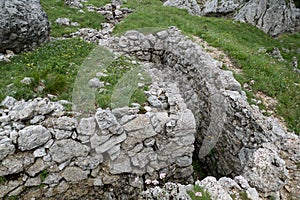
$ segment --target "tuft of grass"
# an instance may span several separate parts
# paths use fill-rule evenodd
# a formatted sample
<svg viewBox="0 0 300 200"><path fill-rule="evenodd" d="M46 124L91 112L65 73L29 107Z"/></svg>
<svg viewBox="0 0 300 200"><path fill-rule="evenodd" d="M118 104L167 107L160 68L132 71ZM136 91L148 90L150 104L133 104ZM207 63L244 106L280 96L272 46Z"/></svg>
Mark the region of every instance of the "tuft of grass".
<svg viewBox="0 0 300 200"><path fill-rule="evenodd" d="M40 178L42 182L44 181L49 174L50 173L46 170L43 170L40 174Z"/></svg>
<svg viewBox="0 0 300 200"><path fill-rule="evenodd" d="M260 91L271 97L277 99L279 103L276 108L276 114L284 118L290 131L294 131L300 134L300 75L294 71L291 63L294 56L300 60L300 53L299 49L300 43L300 33L283 35L278 38L273 38L262 31L251 25L234 21L230 19L207 17L202 17L189 15L186 10L170 7L166 7L162 6L162 2L158 0L129 0L123 5L136 11L127 17L122 23L118 24L114 30L114 34L120 34L130 30L136 30L150 26L152 31L154 26L158 30L172 26L176 26L186 34L200 37L207 41L210 45L222 49L232 59L236 66L242 69L242 74L235 74L235 77L242 85L252 80L256 81L248 93L251 97L255 93ZM287 61L281 62L265 53L258 53L261 46L268 50L277 47L282 53L282 57ZM283 51L287 49L290 51Z"/></svg>
<svg viewBox="0 0 300 200"><path fill-rule="evenodd" d="M211 197L209 193L199 186L200 185L195 184L193 187L193 190L191 191L187 191L187 192L191 198L193 200L211 200ZM196 195L198 194L201 193L201 195L200 196Z"/></svg>
<svg viewBox="0 0 300 200"><path fill-rule="evenodd" d="M103 5L108 2L108 0L104 1L89 0L82 5L84 5L83 12L79 11L79 9L66 6L63 0L41 0L41 4L43 8L47 14L52 28L51 35L54 37L60 37L67 34L74 32L79 28L87 27L97 29L101 28L101 23L106 21L103 15L96 12L89 12L86 7L92 5L99 7ZM65 26L61 26L55 23L56 19L61 17L68 18L73 22L77 22L81 25L79 27Z"/></svg>

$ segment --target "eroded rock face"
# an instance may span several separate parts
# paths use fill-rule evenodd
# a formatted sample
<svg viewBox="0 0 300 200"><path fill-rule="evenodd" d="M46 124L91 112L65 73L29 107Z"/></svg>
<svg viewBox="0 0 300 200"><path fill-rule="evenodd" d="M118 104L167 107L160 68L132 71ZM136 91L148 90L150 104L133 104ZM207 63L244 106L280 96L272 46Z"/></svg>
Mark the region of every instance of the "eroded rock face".
<svg viewBox="0 0 300 200"><path fill-rule="evenodd" d="M0 11L0 52L4 52L7 50L11 50L15 52L19 52L22 50L29 50L36 46L44 43L48 41L50 37L50 25L48 21L46 13L43 10L40 4L39 0L21 0L9 1L1 0L0 3L1 10Z"/></svg>
<svg viewBox="0 0 300 200"><path fill-rule="evenodd" d="M198 1L194 0L189 1L179 0L169 0L164 3L164 5L169 6L174 6L180 8L187 9L189 13L194 15L209 16L228 16L232 17L236 20L243 22L249 23L257 27L262 30L266 33L275 36L282 33L289 31L295 31L299 30L299 26L300 22L299 17L299 9L295 9L295 5L293 0L282 1L268 0L252 0L248 1L242 0L202 0Z"/></svg>
<svg viewBox="0 0 300 200"><path fill-rule="evenodd" d="M293 0L282 1L268 0L252 0L240 6L239 11L235 14L234 19L240 21L249 23L254 25L265 32L271 35L277 35L287 31L289 31L295 27L297 22L296 15L296 9Z"/></svg>

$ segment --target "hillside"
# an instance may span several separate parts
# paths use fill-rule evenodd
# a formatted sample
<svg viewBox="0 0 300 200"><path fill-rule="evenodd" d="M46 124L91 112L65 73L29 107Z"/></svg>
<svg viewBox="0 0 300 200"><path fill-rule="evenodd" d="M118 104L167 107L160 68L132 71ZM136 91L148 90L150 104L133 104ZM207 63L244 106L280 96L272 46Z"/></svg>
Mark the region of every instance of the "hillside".
<svg viewBox="0 0 300 200"><path fill-rule="evenodd" d="M196 36L205 40L208 44L221 50L230 58L237 70L233 71L236 78L243 86L248 96L248 101L259 106L266 115L274 115L284 120L289 130L299 133L300 129L299 84L299 74L295 70L295 62L300 59L299 47L300 39L300 34L286 34L273 38L267 35L253 26L227 19L208 17L191 16L186 11L171 7L163 7L160 1L145 0L141 1L129 0L122 5L134 10L133 14L129 15L124 21L116 26L113 33L119 35L126 31L135 29L144 32L154 32L174 25L190 37ZM1 79L1 99L8 95L14 96L19 99L23 98L27 99L36 96L43 96L49 93L55 94L64 99L70 99L70 89L77 73L76 69L93 46L82 41L68 40L62 43L54 41L42 48L33 52L25 53L15 57L10 63L0 63L2 68ZM104 17L94 12L85 12L78 15L76 9L67 7L60 1L42 1L43 7L47 12L52 25L52 36L57 37L76 31L77 27L59 25L54 21L60 17L67 17L76 22L80 22L80 27L100 28L100 24L105 21ZM44 80L48 83L44 92L37 92L32 89L37 87L40 81L35 81L32 86L23 88L20 82L25 76L34 77L38 76L35 80ZM109 1L90 1L85 2L86 6L93 5L98 6L103 5ZM271 97L275 103L269 103L265 101ZM10 88L6 87L12 83L16 83ZM5 79L9 75L13 79ZM229 67L224 64L223 69ZM66 49L66 45L72 47ZM218 59L222 60L223 55Z"/></svg>

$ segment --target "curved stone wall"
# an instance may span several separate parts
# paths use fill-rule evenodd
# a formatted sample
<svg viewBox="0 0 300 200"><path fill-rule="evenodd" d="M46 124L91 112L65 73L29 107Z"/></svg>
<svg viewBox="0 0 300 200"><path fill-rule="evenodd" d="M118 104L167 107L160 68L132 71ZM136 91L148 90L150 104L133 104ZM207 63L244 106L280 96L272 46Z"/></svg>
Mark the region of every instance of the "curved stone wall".
<svg viewBox="0 0 300 200"><path fill-rule="evenodd" d="M279 124L272 118L266 118L256 109L250 106L247 102L245 93L241 90L241 86L234 78L231 72L219 69L219 63L202 50L200 46L181 34L177 28L172 27L167 30L152 34L145 35L136 31L129 31L119 38L114 38L110 44L110 48L115 49L115 51L137 56L140 60L153 62L158 70L156 74L164 78L165 81L176 83L184 100L188 107L193 113L195 117L197 126L196 140L195 145L196 149L195 153L209 173L219 177L225 175L233 176L241 174L247 174L246 171L253 167L248 166L253 156L257 150L283 137L286 134ZM279 166L274 166L274 170L282 175L283 179L275 186L270 188L267 183L262 184L265 190L279 189L283 186L286 179L286 170L283 162ZM277 154L272 156L282 161ZM263 174L267 177L274 175ZM251 184L256 186L256 182ZM254 171L251 175L255 176Z"/></svg>

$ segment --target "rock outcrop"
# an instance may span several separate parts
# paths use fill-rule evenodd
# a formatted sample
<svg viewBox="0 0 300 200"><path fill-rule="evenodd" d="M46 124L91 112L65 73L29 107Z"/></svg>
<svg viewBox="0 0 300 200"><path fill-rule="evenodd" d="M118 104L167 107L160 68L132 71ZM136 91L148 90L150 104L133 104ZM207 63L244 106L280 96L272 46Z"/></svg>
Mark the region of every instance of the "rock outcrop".
<svg viewBox="0 0 300 200"><path fill-rule="evenodd" d="M40 4L39 0L21 0L9 1L1 0L0 3L0 53L7 50L11 50L15 52L19 52L23 50L30 50L38 45L40 45L46 42L50 39L50 25L48 21L46 13L43 10Z"/></svg>
<svg viewBox="0 0 300 200"><path fill-rule="evenodd" d="M281 0L276 1L274 0L265 0L261 1L257 0L252 0L248 1L242 0L205 0L197 1L169 0L164 3L164 5L169 6L174 6L179 8L183 8L188 10L190 14L196 15L207 16L228 16L233 18L239 21L249 23L257 27L262 30L266 33L275 36L282 33L290 31L295 31L299 30L299 26L300 22L299 17L299 11L295 7L293 0L289 0L285 1Z"/></svg>
<svg viewBox="0 0 300 200"><path fill-rule="evenodd" d="M254 25L265 32L271 35L277 35L289 31L293 30L297 25L297 21L296 10L293 0L289 0L285 1L281 0L276 1L274 0L253 0L247 2L244 4L240 5L238 12L235 14L234 19L240 21L249 23Z"/></svg>

